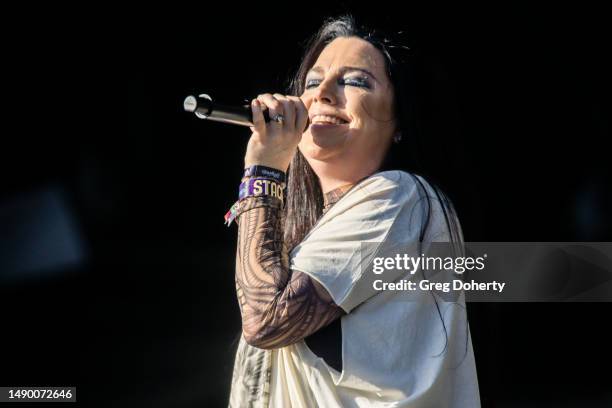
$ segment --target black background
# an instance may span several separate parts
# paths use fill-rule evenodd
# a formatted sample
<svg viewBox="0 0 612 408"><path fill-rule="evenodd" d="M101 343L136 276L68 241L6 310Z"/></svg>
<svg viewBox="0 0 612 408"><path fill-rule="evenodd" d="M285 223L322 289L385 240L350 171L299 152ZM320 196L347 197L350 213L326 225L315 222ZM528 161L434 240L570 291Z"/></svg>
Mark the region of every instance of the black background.
<svg viewBox="0 0 612 408"><path fill-rule="evenodd" d="M0 213L1 243L12 242L31 215L11 216L23 198L36 201L43 191L58 191L75 222L85 254L81 263L40 269L35 278L4 279L0 268L3 356L0 365L0 385L76 385L79 405L101 407L194 407L226 405L240 320L233 284L236 229L224 226L222 217L234 200L249 129L200 120L182 111L182 99L189 94L204 92L238 102L265 92L284 92L284 82L300 61L303 43L326 18L348 10L363 22L392 31L402 30L421 51L424 126L420 154L428 175L448 193L457 207L466 241L610 241L612 229L610 214L610 93L609 32L602 9L512 6L425 9L377 2L366 5L268 2L249 5L162 7L25 10L6 17L18 23L5 32L3 114ZM472 304L468 306L483 407L611 407L612 391L607 371L612 362L609 303Z"/></svg>

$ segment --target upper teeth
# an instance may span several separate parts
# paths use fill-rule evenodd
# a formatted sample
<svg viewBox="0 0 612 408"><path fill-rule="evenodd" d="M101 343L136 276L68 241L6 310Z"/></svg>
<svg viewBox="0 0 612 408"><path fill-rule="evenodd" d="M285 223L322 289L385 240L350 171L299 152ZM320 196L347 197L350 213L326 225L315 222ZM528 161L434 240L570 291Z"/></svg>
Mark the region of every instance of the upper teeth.
<svg viewBox="0 0 612 408"><path fill-rule="evenodd" d="M345 123L345 121L336 117L324 115L315 115L313 118L312 122L315 123L325 122L330 123L337 124L341 124Z"/></svg>

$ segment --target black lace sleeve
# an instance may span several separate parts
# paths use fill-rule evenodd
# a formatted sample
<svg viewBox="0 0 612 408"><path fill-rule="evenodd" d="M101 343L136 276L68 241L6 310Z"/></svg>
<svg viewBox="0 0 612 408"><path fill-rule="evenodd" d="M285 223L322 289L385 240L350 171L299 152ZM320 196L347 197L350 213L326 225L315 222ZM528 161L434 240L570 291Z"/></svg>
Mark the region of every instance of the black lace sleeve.
<svg viewBox="0 0 612 408"><path fill-rule="evenodd" d="M242 317L243 334L246 341L256 347L266 349L283 347L299 341L325 326L345 313L340 307L335 304L325 288L305 273L289 268L288 253L283 241L283 230L281 216L281 202L277 197L260 196L247 198L241 201L237 216L238 232L238 240L236 260L236 289Z"/></svg>

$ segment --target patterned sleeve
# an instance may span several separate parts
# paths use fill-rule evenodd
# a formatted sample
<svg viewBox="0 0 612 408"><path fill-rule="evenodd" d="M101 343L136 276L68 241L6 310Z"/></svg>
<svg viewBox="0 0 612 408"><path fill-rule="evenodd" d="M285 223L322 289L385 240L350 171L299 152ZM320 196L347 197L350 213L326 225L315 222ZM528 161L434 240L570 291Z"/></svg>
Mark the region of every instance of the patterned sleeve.
<svg viewBox="0 0 612 408"><path fill-rule="evenodd" d="M281 213L282 202L279 198L268 196L246 197L241 201L237 216L238 236L235 277L237 294L242 317L243 336L250 345L264 349L280 348L300 341L344 314L343 310L334 303L330 295L322 285L308 275L297 270L290 270L287 250L283 240L283 229Z"/></svg>

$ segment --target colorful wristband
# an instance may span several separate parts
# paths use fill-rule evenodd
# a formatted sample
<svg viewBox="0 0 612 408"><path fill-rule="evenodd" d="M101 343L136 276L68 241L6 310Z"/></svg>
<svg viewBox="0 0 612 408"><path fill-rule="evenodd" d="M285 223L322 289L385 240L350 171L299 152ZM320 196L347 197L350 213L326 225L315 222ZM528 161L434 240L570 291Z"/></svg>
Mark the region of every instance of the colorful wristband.
<svg viewBox="0 0 612 408"><path fill-rule="evenodd" d="M243 177L263 177L271 179L279 183L286 183L286 175L283 171L269 167L261 165L254 165L245 169Z"/></svg>
<svg viewBox="0 0 612 408"><path fill-rule="evenodd" d="M236 218L239 207L240 202L238 199L232 206L229 211L225 214L224 218L225 220L225 224L229 227L234 219Z"/></svg>
<svg viewBox="0 0 612 408"><path fill-rule="evenodd" d="M235 202L230 209L225 215L225 224L229 227L234 220L240 216L244 212L256 208L264 206L274 208L281 209L282 205L282 201L279 200L275 197L267 195L262 195L254 198L253 200L239 200Z"/></svg>
<svg viewBox="0 0 612 408"><path fill-rule="evenodd" d="M253 196L269 195L270 196L276 197L283 201L283 192L284 186L276 181L266 178L252 178L240 184L239 191L239 201L246 197Z"/></svg>

